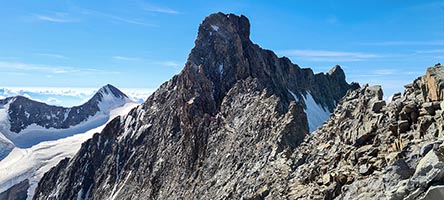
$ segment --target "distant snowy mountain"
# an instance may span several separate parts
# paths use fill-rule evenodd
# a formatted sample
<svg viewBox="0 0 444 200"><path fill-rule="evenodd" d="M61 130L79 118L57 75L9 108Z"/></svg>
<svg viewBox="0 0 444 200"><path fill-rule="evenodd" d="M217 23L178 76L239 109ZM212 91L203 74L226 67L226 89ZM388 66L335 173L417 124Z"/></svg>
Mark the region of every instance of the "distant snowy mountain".
<svg viewBox="0 0 444 200"><path fill-rule="evenodd" d="M19 96L23 96L29 99L47 104L52 105L67 107L71 107L75 106L80 105L86 102L93 96L98 92L97 88L77 88L55 87L5 87L0 86L0 100L10 97ZM118 88L129 97L128 98L135 102L143 103L146 99L153 91L153 89L141 88Z"/></svg>
<svg viewBox="0 0 444 200"><path fill-rule="evenodd" d="M43 141L54 140L74 135L78 133L82 133L102 125L109 119L109 114L111 110L122 106L127 103L132 102L126 95L112 85L106 85L99 90L91 99L82 105L69 108L49 105L20 96L6 98L0 101L0 148L0 160L10 152L14 146L22 148L28 148Z"/></svg>
<svg viewBox="0 0 444 200"><path fill-rule="evenodd" d="M31 199L38 182L45 172L66 157L72 157L79 149L82 143L89 138L95 133L101 131L107 122L117 116L126 114L131 109L139 104L130 100L127 95L123 93L118 89L111 85L106 85L98 90L87 102L81 105L68 108L49 105L21 96L10 97L0 101L0 199L16 195L17 190L21 190L21 197L26 194L27 198Z"/></svg>
<svg viewBox="0 0 444 200"><path fill-rule="evenodd" d="M43 142L28 148L23 148L15 147L7 157L0 161L0 199L5 196L12 195L7 193L14 188L17 193L17 188L18 186L21 193L27 194L27 199L32 199L33 194L38 182L45 172L62 160L67 157L73 157L75 153L79 150L82 143L93 136L93 134L99 132L104 128L105 124L100 126L79 134L56 140ZM133 108L140 104L129 102L117 108L109 109L109 119L108 121L118 116L126 114Z"/></svg>

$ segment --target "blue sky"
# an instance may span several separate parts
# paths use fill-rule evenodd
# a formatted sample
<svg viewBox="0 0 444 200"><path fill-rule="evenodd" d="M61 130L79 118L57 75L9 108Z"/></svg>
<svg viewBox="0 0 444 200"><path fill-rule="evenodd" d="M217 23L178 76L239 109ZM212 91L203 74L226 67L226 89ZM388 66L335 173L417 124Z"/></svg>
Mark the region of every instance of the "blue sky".
<svg viewBox="0 0 444 200"><path fill-rule="evenodd" d="M369 1L310 1L306 0L282 1L255 1L251 0L239 1L160 1L138 0L116 1L118 0L94 1L42 0L38 1L8 0L0 0L0 75L0 87L50 87L97 88L109 83L121 88L146 88L152 90L181 70L194 43L198 27L204 17L214 12L242 14L250 18L251 28L251 39L262 47L274 51L280 56L286 56L299 66L313 68L315 72L325 72L337 64L343 66L348 80L361 83L382 84L387 94L402 90L403 86L424 73L426 68L444 60L444 1L379 0Z"/></svg>

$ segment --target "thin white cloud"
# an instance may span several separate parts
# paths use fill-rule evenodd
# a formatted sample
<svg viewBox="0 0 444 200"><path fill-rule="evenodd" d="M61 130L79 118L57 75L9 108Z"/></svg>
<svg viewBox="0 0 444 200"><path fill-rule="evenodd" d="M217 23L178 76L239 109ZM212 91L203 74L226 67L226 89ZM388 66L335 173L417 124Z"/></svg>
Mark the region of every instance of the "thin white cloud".
<svg viewBox="0 0 444 200"><path fill-rule="evenodd" d="M67 18L63 15L59 13L56 13L56 16L41 15L39 14L34 15L37 20L50 22L57 23L66 23L77 22L78 20L71 19Z"/></svg>
<svg viewBox="0 0 444 200"><path fill-rule="evenodd" d="M114 15L107 14L103 13L100 14L103 16L109 18L115 21L127 23L131 24L140 25L144 25L153 26L150 24L144 23L144 22L132 19L129 19L121 17Z"/></svg>
<svg viewBox="0 0 444 200"><path fill-rule="evenodd" d="M128 61L139 61L143 59L135 57L134 57L118 56L114 56L111 58L115 60Z"/></svg>
<svg viewBox="0 0 444 200"><path fill-rule="evenodd" d="M424 50L416 51L416 53L421 54L429 54L440 53L444 53L444 49L435 49L433 50Z"/></svg>
<svg viewBox="0 0 444 200"><path fill-rule="evenodd" d="M285 50L283 51L279 51L279 53L285 56L292 57L294 57L298 59L310 61L316 61L337 62L348 62L363 61L375 58L383 57L375 54L356 52L331 51L321 50Z"/></svg>
<svg viewBox="0 0 444 200"><path fill-rule="evenodd" d="M151 12L161 13L166 14L179 14L179 12L170 8L164 7L155 6L150 4L144 4L142 8L143 8L143 10Z"/></svg>
<svg viewBox="0 0 444 200"><path fill-rule="evenodd" d="M396 71L398 70L390 69L383 69L379 70L375 70L374 69L373 74L378 75L392 75L398 72Z"/></svg>
<svg viewBox="0 0 444 200"><path fill-rule="evenodd" d="M141 20L136 19L132 19L115 15L113 14L105 13L100 11L88 9L84 9L82 8L80 13L84 15L97 16L99 17L108 19L114 22L125 23L137 25L150 26L155 26L157 25L147 23Z"/></svg>
<svg viewBox="0 0 444 200"><path fill-rule="evenodd" d="M44 53L38 53L37 55L41 56L54 58L61 59L68 59L68 57L58 54Z"/></svg>
<svg viewBox="0 0 444 200"><path fill-rule="evenodd" d="M61 103L61 100L58 99L53 97L48 97L46 101L47 102L51 104L57 104Z"/></svg>
<svg viewBox="0 0 444 200"><path fill-rule="evenodd" d="M158 62L154 63L156 64L169 67L179 67L180 65L179 63L172 61L160 61L162 62Z"/></svg>
<svg viewBox="0 0 444 200"><path fill-rule="evenodd" d="M37 64L30 64L28 63L16 62L0 61L0 69L12 70L16 70L21 72L22 73L25 71L38 72L54 74L109 74L117 74L121 72L112 71L108 71L96 69L88 68L73 67L61 66L53 66Z"/></svg>
<svg viewBox="0 0 444 200"><path fill-rule="evenodd" d="M376 46L444 46L444 40L435 40L433 41L389 41L377 42L359 43L357 43L361 45Z"/></svg>

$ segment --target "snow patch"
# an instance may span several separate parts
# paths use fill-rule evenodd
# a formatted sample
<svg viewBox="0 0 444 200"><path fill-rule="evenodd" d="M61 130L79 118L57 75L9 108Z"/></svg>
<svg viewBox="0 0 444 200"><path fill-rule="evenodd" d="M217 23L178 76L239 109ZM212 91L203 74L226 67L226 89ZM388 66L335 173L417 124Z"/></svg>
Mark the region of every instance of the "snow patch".
<svg viewBox="0 0 444 200"><path fill-rule="evenodd" d="M192 104L193 104L196 97L192 97L187 103L191 105Z"/></svg>
<svg viewBox="0 0 444 200"><path fill-rule="evenodd" d="M316 103L313 97L310 92L307 92L307 94L303 96L303 100L305 103L306 107L304 110L307 116L307 118L309 126L309 131L312 132L322 125L325 121L327 121L331 114L328 109ZM300 100L293 92L289 91L295 99L295 100L299 102Z"/></svg>
<svg viewBox="0 0 444 200"><path fill-rule="evenodd" d="M219 29L219 27L215 25L211 25L212 29L217 32Z"/></svg>
<svg viewBox="0 0 444 200"><path fill-rule="evenodd" d="M224 69L224 65L222 64L220 64L218 70L219 68L219 75L221 79L223 74Z"/></svg>
<svg viewBox="0 0 444 200"><path fill-rule="evenodd" d="M296 102L300 102L300 101L298 97L298 96L288 89L287 89L293 97L294 98Z"/></svg>

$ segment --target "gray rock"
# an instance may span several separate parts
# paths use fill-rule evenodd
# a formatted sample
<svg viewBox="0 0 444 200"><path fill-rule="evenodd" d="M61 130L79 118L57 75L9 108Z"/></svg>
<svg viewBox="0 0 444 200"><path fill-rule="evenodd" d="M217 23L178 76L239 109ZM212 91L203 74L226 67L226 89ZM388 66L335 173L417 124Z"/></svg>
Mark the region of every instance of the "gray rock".
<svg viewBox="0 0 444 200"><path fill-rule="evenodd" d="M405 120L401 120L403 121L399 121L398 124L399 129L399 133L406 133L409 129L410 131L410 126L409 121Z"/></svg>
<svg viewBox="0 0 444 200"><path fill-rule="evenodd" d="M434 144L433 143L429 143L431 144L428 144L422 147L420 151L420 155L423 156L425 156L429 151L433 149Z"/></svg>
<svg viewBox="0 0 444 200"><path fill-rule="evenodd" d="M431 186L427 191L425 195L422 199L423 200L440 200L444 199L444 186L442 185L439 185L435 186Z"/></svg>
<svg viewBox="0 0 444 200"><path fill-rule="evenodd" d="M381 100L374 102L372 107L372 111L376 113L379 113L384 106L386 106L386 102L384 100Z"/></svg>
<svg viewBox="0 0 444 200"><path fill-rule="evenodd" d="M27 194L29 186L29 181L27 178L19 183L11 187L7 190L1 193L0 194L0 199L9 200L26 200L27 198Z"/></svg>
<svg viewBox="0 0 444 200"><path fill-rule="evenodd" d="M433 102L426 102L422 104L422 107L426 110L429 115L435 115L435 106L431 103Z"/></svg>

